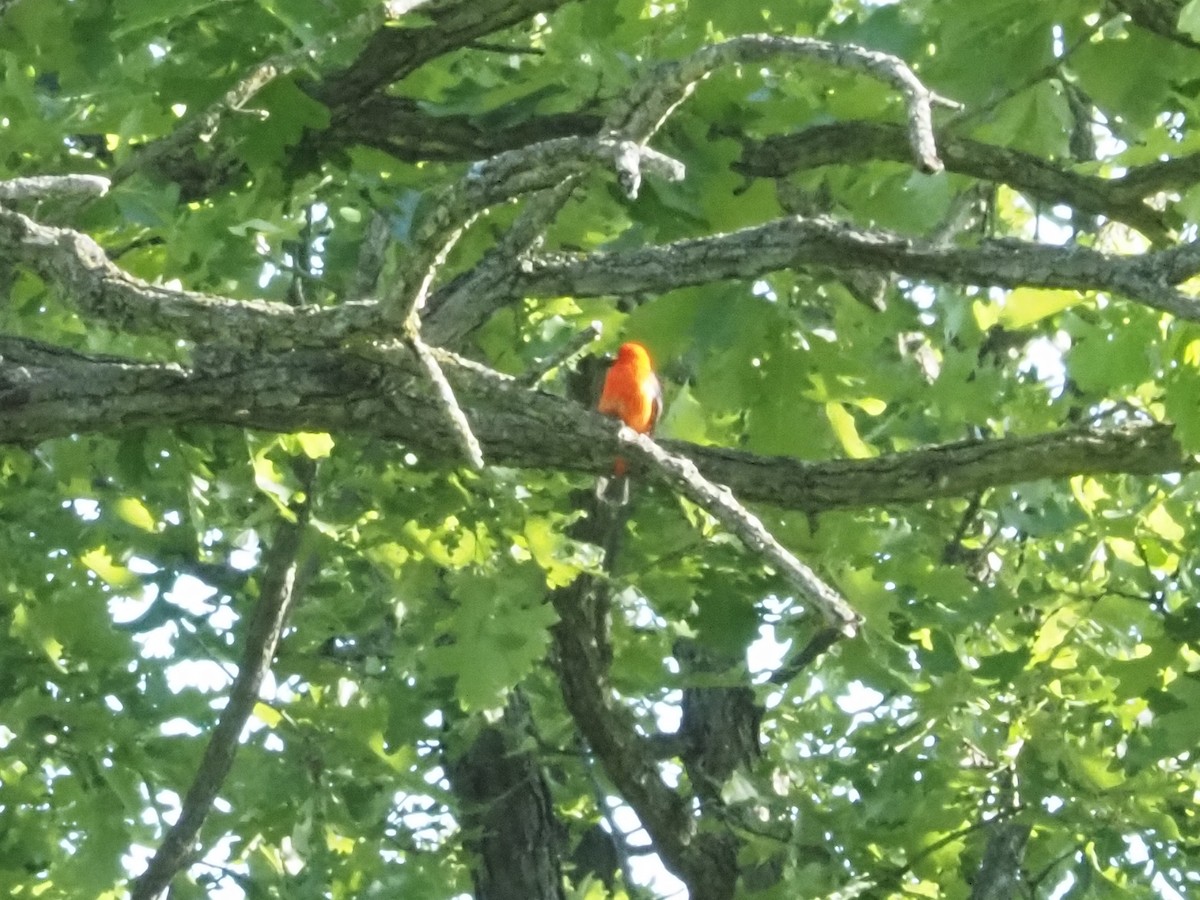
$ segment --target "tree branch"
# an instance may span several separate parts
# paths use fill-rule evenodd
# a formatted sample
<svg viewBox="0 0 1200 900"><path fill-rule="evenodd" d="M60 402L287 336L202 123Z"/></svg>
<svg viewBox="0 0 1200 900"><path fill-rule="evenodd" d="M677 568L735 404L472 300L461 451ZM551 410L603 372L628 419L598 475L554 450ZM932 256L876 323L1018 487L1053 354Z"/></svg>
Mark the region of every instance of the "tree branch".
<svg viewBox="0 0 1200 900"><path fill-rule="evenodd" d="M377 303L348 302L332 308L297 306L261 300L237 300L197 292L168 289L136 278L112 263L94 239L74 230L43 225L18 212L0 206L0 266L24 265L48 282L62 286L84 316L99 320L115 331L157 334L170 338L239 345L284 347L339 342L350 334L379 329L379 311Z"/></svg>
<svg viewBox="0 0 1200 900"><path fill-rule="evenodd" d="M600 133L644 144L650 140L673 111L693 92L695 85L721 66L759 61L777 56L816 60L867 73L896 87L904 94L914 153L922 170L937 171L942 167L934 146L931 106L933 102L954 105L927 90L900 58L850 45L837 45L813 39L747 35L702 48L684 60L662 64L640 79L617 108L606 117ZM577 176L565 179L559 186L532 197L508 233L472 272L447 286L431 303L432 311L428 324L432 342L451 347L477 327L512 296L514 268L557 215L578 182Z"/></svg>
<svg viewBox="0 0 1200 900"><path fill-rule="evenodd" d="M1192 183L1200 173L1200 154L1172 161L1171 169L1160 163L1134 169L1122 176L1109 179L1080 173L1031 154L941 132L937 136L938 148L947 170L990 182L1006 184L1049 205L1063 203L1081 211L1125 222L1159 245L1170 241L1171 233L1162 213L1145 204L1144 198L1157 191ZM742 156L733 166L734 170L750 176L778 178L800 170L830 165L855 165L872 160L908 161L912 154L904 128L890 123L857 121L814 126L795 134L774 136L744 143Z"/></svg>
<svg viewBox="0 0 1200 900"><path fill-rule="evenodd" d="M570 366L602 333L600 321L593 321L574 335L561 346L543 358L521 375L520 382L523 386L532 388L537 385L552 371L557 368Z"/></svg>
<svg viewBox="0 0 1200 900"><path fill-rule="evenodd" d="M347 67L311 84L301 86L303 90L330 110L330 130L335 136L361 113L360 104L433 59L464 46L482 36L516 25L536 14L553 11L571 0L443 0L439 2L408 2L402 7L405 12L421 7L421 15L434 24L410 27L382 25L369 37L356 59ZM303 47L260 63L238 81L223 98L173 132L142 147L117 172L119 179L148 169L158 177L179 183L184 200L200 198L228 184L246 169L227 143L219 139L208 146L198 138L204 133L211 133L229 110L239 108L274 78L294 70L324 48ZM378 18L373 13L360 17L335 37L347 41ZM316 136L304 142L320 145L323 138Z"/></svg>
<svg viewBox="0 0 1200 900"><path fill-rule="evenodd" d="M420 336L415 333L409 336L408 341L428 376L445 410L463 452L473 469L480 470L484 469L484 459L480 445L438 361L435 350L424 343Z"/></svg>
<svg viewBox="0 0 1200 900"><path fill-rule="evenodd" d="M738 870L730 833L724 824L713 818L702 828L682 795L668 786L657 769L658 747L640 733L630 711L614 700L602 649L595 639L594 623L588 621L586 595L594 589L605 590L585 574L568 586L551 592L550 598L560 618L551 630L554 641L553 662L566 707L616 789L637 814L668 869L686 882L692 900L729 900Z"/></svg>
<svg viewBox="0 0 1200 900"><path fill-rule="evenodd" d="M520 272L495 285L492 295L471 294L472 276L453 281L433 296L423 329L431 343L445 346L472 329L514 296L618 296L662 291L729 278L754 278L778 270L815 264L840 269L892 272L909 277L1012 288L1022 286L1112 292L1186 320L1200 320L1200 301L1172 287L1200 273L1200 241L1137 256L1113 256L1082 247L1064 247L1005 240L986 242L975 248L925 246L890 232L858 230L830 219L789 217L730 233L626 251L543 255L522 260ZM148 284L114 265L95 241L78 231L43 225L18 212L0 207L0 263L24 265L67 291L83 313L119 331L154 333L201 342L260 347L331 346L359 334L378 335L383 328L379 303L351 300L334 307L295 306L262 300L239 300ZM518 163L520 151L501 159L463 203L490 203L506 191L543 183L551 170L524 171ZM562 145L584 154L610 154L625 143L568 138ZM668 158L639 150L638 159L670 173Z"/></svg>
<svg viewBox="0 0 1200 900"><path fill-rule="evenodd" d="M1134 256L1113 256L1078 246L1052 246L1012 240L987 241L974 248L926 246L887 231L861 231L831 219L790 217L729 233L625 251L547 254L523 260L521 277L512 286L517 296L621 296L657 292L729 278L752 279L774 271L816 264L841 269L887 272L918 279L1012 288L1024 286L1085 291L1108 291L1187 320L1200 320L1200 301L1172 287L1200 272L1200 243Z"/></svg>
<svg viewBox="0 0 1200 900"><path fill-rule="evenodd" d="M311 153L324 158L348 147L360 145L374 148L404 162L473 162L502 152L561 137L592 135L599 133L603 119L598 114L584 112L543 114L496 127L488 124L492 118L504 121L509 110L513 116L521 115L517 108L521 101L495 108L485 117L431 113L414 99L387 94L376 94L365 99L355 107L335 116L328 129L307 132L297 149L298 158Z"/></svg>
<svg viewBox="0 0 1200 900"><path fill-rule="evenodd" d="M131 900L152 900L162 892L188 860L198 833L232 766L242 731L256 704L263 679L273 660L278 641L290 611L303 589L299 560L309 512L308 500L297 511L296 521L280 523L273 543L264 554L260 596L247 626L237 675L230 689L227 704L212 735L176 822L167 833L142 875L135 881L131 891ZM305 494L311 496L311 483Z"/></svg>
<svg viewBox="0 0 1200 900"><path fill-rule="evenodd" d="M516 25L540 13L549 13L572 0L441 0L422 9L422 14L434 24L415 28L382 27L373 34L354 61L344 69L327 77L308 90L313 97L332 109L344 108L350 111L369 96L403 78L431 60L467 45L481 37Z"/></svg>
<svg viewBox="0 0 1200 900"><path fill-rule="evenodd" d="M245 354L232 366L208 370L84 355L28 339L0 337L0 444L26 445L70 434L106 433L137 426L175 426L187 423L227 424L273 431L347 431L399 442L432 459L457 461L462 455L440 401L429 392L428 377L410 351L399 350L387 366L347 351L300 350ZM1181 453L1168 424L1130 424L1109 428L1071 428L1045 434L981 441L967 440L860 460L804 461L662 440L666 451L690 458L709 481L728 486L743 502L763 503L813 514L830 509L912 503L939 498L969 496L982 489L1038 480L1119 473L1149 475L1196 470L1196 460ZM440 364L485 453L493 464L604 474L621 450L610 420L574 403L543 392L522 389L516 382L446 353ZM632 459L632 471L654 472L656 468Z"/></svg>
<svg viewBox="0 0 1200 900"><path fill-rule="evenodd" d="M108 178L86 174L68 174L25 177L16 178L0 181L0 200L9 201L28 199L40 199L56 196L103 196L111 186Z"/></svg>
<svg viewBox="0 0 1200 900"><path fill-rule="evenodd" d="M684 166L676 160L627 140L570 137L557 139L506 152L472 166L463 180L441 193L413 239L414 252L405 262L405 271L383 297L384 315L396 326L422 311L433 281L451 249L471 222L486 208L527 193L547 190L584 173L594 162L614 167L628 196L636 197L643 169L673 182L683 179Z"/></svg>
<svg viewBox="0 0 1200 900"><path fill-rule="evenodd" d="M645 139L654 134L669 115L694 89L696 84L717 69L725 66L759 62L777 57L820 61L839 68L862 72L900 91L906 103L909 139L913 157L920 171L932 173L944 168L935 144L932 121L932 104L958 109L958 104L938 96L924 86L908 66L897 56L848 44L835 44L816 39L757 35L744 35L705 47L680 62L660 65L641 81L617 116L611 117L608 127L617 132Z"/></svg>

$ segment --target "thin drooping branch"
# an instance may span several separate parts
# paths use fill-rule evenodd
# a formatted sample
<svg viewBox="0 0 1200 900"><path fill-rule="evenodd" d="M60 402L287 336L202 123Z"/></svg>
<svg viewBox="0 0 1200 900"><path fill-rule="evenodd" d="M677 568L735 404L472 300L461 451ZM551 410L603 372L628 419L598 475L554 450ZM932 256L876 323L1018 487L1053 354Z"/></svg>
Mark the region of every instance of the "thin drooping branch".
<svg viewBox="0 0 1200 900"><path fill-rule="evenodd" d="M730 278L746 279L785 269L814 265L837 269L877 271L942 282L1011 288L1028 287L1110 292L1187 320L1200 320L1200 301L1173 286L1200 272L1200 243L1134 256L1115 256L1078 246L1051 246L1011 240L987 241L974 248L924 245L892 233L860 230L828 218L789 217L730 233L625 251L547 254L524 260L520 278L512 286L519 296L622 296L663 291Z"/></svg>
<svg viewBox="0 0 1200 900"><path fill-rule="evenodd" d="M555 351L538 361L521 376L520 383L527 387L533 387L540 383L550 372L560 367L569 367L573 361L582 356L586 349L601 336L601 324L597 321L593 321Z"/></svg>
<svg viewBox="0 0 1200 900"><path fill-rule="evenodd" d="M484 469L484 457L478 440L473 432L468 419L458 402L453 390L440 365L434 349L425 344L418 334L413 333L407 339L429 378L447 414L463 452L472 468L479 470Z"/></svg>
<svg viewBox="0 0 1200 900"><path fill-rule="evenodd" d="M241 735L257 701L262 682L274 658L276 647L290 611L302 590L302 546L309 515L307 499L296 511L296 521L280 521L273 543L264 554L260 595L243 637L243 648L237 674L230 689L228 701L213 732L193 781L183 801L179 817L167 833L145 870L133 883L130 900L154 900L190 860L197 835L233 764ZM311 495L311 482L306 488L306 496Z"/></svg>
<svg viewBox="0 0 1200 900"><path fill-rule="evenodd" d="M171 177L171 168L180 157L196 153L197 149L211 142L222 123L231 113L241 111L269 84L279 77L292 72L338 43L360 39L376 23L377 15L373 12L357 16L341 29L324 35L311 46L304 46L281 53L256 65L207 108L191 116L172 132L141 147L113 172L112 181L118 184L138 172L150 172ZM220 168L228 175L231 165L227 160Z"/></svg>
<svg viewBox="0 0 1200 900"><path fill-rule="evenodd" d="M1176 165L1166 170L1161 163L1133 170L1120 177L1108 178L1082 173L1026 152L939 132L937 137L939 153L948 171L971 176L988 182L1006 184L1046 204L1066 204L1080 211L1104 216L1128 224L1159 245L1167 243L1172 235L1162 213L1146 204L1144 198L1160 190L1176 187L1188 175L1192 184L1200 174L1200 154L1170 161ZM801 170L831 165L854 166L873 160L910 161L911 150L904 127L891 123L853 121L812 126L794 134L771 136L761 141L748 141L733 169L750 176L780 178Z"/></svg>
<svg viewBox="0 0 1200 900"><path fill-rule="evenodd" d="M353 432L401 443L431 460L461 460L461 448L447 421L444 407L429 389L428 376L410 351L399 350L387 364L346 351L287 351L246 354L233 365L209 370L85 355L28 339L0 338L0 444L28 445L65 435L109 433L137 425L170 427L191 423L227 424L289 433L299 431ZM984 488L1081 475L1127 474L1152 475L1196 470L1198 461L1182 453L1168 424L1129 424L1115 427L1071 428L1045 434L944 444L867 459L807 461L662 440L666 451L690 458L709 481L728 486L741 500L814 514L825 510L923 502L938 498L970 496ZM561 397L521 388L517 383L446 353L440 363L487 459L493 464L605 474L621 448L609 420ZM633 458L631 470L654 471Z"/></svg>
<svg viewBox="0 0 1200 900"><path fill-rule="evenodd" d="M842 596L776 540L757 517L744 508L727 488L722 488L706 479L690 459L668 453L648 437L623 426L619 432L619 439L657 466L660 478L710 514L752 551L777 568L807 602L814 607L828 625L835 626L846 636L854 636L860 618Z"/></svg>

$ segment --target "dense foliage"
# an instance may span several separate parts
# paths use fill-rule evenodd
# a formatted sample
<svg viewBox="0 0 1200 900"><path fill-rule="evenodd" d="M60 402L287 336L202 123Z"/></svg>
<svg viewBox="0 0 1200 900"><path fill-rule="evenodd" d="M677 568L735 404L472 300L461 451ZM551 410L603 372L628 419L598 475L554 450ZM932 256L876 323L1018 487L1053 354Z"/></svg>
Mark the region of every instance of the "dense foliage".
<svg viewBox="0 0 1200 900"><path fill-rule="evenodd" d="M1200 244L1200 3L1195 0L744 0L500 0L225 2L201 0L13 0L0 5L0 274L0 893L19 898L170 897L332 898L801 897L1182 897L1200 892L1200 635L1197 485L1187 473L1200 446ZM616 425L590 412L599 358L629 337L650 347L668 392L662 445L751 506L767 531L839 592L862 623L830 626L810 593L691 477L636 448L630 506L597 502L591 488L619 450ZM906 66L933 95L937 159L914 158L915 100L893 76ZM852 44L888 55L867 67L820 44L729 40L755 34ZM19 181L67 174L103 176L112 184Z"/></svg>

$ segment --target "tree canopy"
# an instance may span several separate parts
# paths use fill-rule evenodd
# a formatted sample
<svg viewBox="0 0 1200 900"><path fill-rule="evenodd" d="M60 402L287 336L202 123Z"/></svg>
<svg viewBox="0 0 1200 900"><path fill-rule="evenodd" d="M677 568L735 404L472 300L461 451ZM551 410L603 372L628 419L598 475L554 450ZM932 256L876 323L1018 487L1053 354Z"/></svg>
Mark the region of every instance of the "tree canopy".
<svg viewBox="0 0 1200 900"><path fill-rule="evenodd" d="M609 898L1177 898L1200 892L1200 552L1195 455L1200 449L1200 106L1200 0L746 0L293 0L10 0L0 4L0 726L0 893L19 898ZM648 346L666 389L666 412L650 440L593 411L604 356L629 338ZM620 453L633 470L627 505L594 488Z"/></svg>

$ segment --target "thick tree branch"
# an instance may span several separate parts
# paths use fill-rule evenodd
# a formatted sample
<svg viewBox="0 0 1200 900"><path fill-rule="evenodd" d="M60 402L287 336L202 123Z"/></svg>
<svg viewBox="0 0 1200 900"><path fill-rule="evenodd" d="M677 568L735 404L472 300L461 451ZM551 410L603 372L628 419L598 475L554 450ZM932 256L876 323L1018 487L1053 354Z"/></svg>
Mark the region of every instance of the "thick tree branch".
<svg viewBox="0 0 1200 900"><path fill-rule="evenodd" d="M756 278L773 271L809 265L895 273L913 278L1004 287L1028 286L1114 293L1187 320L1200 320L1200 301L1173 288L1200 272L1200 242L1137 256L1113 256L1082 247L1061 247L1006 240L986 242L975 248L927 246L888 232L860 231L831 219L791 217L733 232L633 250L579 254L549 254L522 260L519 270L492 284L492 294L472 294L473 276L457 279L433 295L423 331L430 343L444 345L470 331L496 309L518 296L618 296L662 291L729 278ZM90 237L72 230L43 225L18 212L0 207L0 265L23 265L69 292L83 314L117 330L252 347L334 346L355 335L378 335L383 329L380 305L371 301L349 301L334 307L294 306L261 300L238 300L152 285L119 269ZM541 185L554 168L526 171L513 162L521 153L500 157L478 188L462 189L470 197L455 204L456 210L489 203L510 190ZM568 167L581 156L612 153L627 144L589 139L566 139ZM666 157L639 150L638 159L669 175L673 170Z"/></svg>
<svg viewBox="0 0 1200 900"><path fill-rule="evenodd" d="M60 285L77 305L81 314L100 321L116 331L155 334L175 339L279 347L337 342L349 335L378 329L379 313L377 303L348 302L333 308L299 307L264 300L235 300L196 292L167 289L136 278L113 264L93 238L76 231L41 224L20 213L0 207L0 268L23 264L46 281Z"/></svg>
<svg viewBox="0 0 1200 900"><path fill-rule="evenodd" d="M416 28L382 27L374 33L357 57L350 65L309 88L312 96L332 109L353 107L376 92L401 79L431 60L467 45L481 37L517 25L539 13L549 13L572 0L438 0L423 6L420 13L434 24Z"/></svg>
<svg viewBox="0 0 1200 900"><path fill-rule="evenodd" d="M1142 167L1117 178L1108 179L1081 173L1025 152L942 133L937 134L938 150L948 170L987 181L1006 184L1049 205L1062 203L1086 213L1100 215L1126 223L1156 243L1167 243L1172 235L1162 213L1145 204L1144 198L1157 191L1192 183L1200 176L1200 154L1170 161L1170 169L1163 163ZM796 171L828 165L856 165L872 160L910 161L911 150L905 129L892 123L846 122L810 127L796 134L773 136L744 144L742 157L732 168L747 175L778 178Z"/></svg>
<svg viewBox="0 0 1200 900"><path fill-rule="evenodd" d="M469 851L476 900L565 900L562 865L564 852L562 824L557 818L549 783L533 746L535 735L533 718L528 701L520 690L511 692L502 716L496 720L479 718L477 726L464 730L473 736L468 746L458 748L453 732L447 735L444 757L451 788L462 807L456 817L461 827L463 844Z"/></svg>
<svg viewBox="0 0 1200 900"><path fill-rule="evenodd" d="M380 150L403 162L473 162L503 152L562 137L594 135L600 132L603 117L590 113L569 113L540 115L508 125L489 127L478 116L433 114L413 99L380 93L367 98L356 106L336 115L327 130L308 132L297 149L297 156L316 154L323 158L346 148L359 145ZM503 120L507 109L499 107L488 115Z"/></svg>
<svg viewBox="0 0 1200 900"><path fill-rule="evenodd" d="M791 217L734 232L625 251L544 255L523 260L521 277L512 286L518 296L618 296L657 292L729 278L756 278L773 271L810 265L892 273L917 279L1012 288L1026 286L1086 291L1107 291L1187 320L1200 320L1200 301L1172 286L1200 273L1200 244L1189 244L1163 251L1133 256L1114 256L1077 246L1051 246L1011 240L987 241L974 248L923 245L893 233L860 230L831 219Z"/></svg>
<svg viewBox="0 0 1200 900"><path fill-rule="evenodd" d="M167 833L145 870L132 887L130 900L154 900L188 862L198 833L232 766L242 731L254 708L263 679L273 660L277 644L290 611L302 589L300 565L301 547L308 520L309 507L307 501L298 509L296 522L280 522L274 541L264 555L260 595L243 637L243 652L227 703L214 730L194 779L184 799L179 817Z"/></svg>
<svg viewBox="0 0 1200 900"><path fill-rule="evenodd" d="M0 443L25 445L72 434L107 433L134 426L174 426L187 423L227 424L284 432L311 431L352 432L399 442L432 459L452 462L462 457L442 404L429 390L428 377L411 352L398 352L389 366L345 351L298 351L247 354L234 358L235 365L209 369L135 363L120 359L82 355L27 339L0 338ZM726 485L743 501L814 513L829 509L923 502L936 498L969 496L982 489L1038 480L1119 473L1148 475L1195 470L1197 461L1182 454L1167 424L1132 424L1110 428L1072 428L1046 434L985 441L963 441L862 460L804 461L662 440L667 452L688 456L710 482ZM558 396L523 389L514 382L446 354L440 364L488 460L494 464L604 474L620 449L611 421ZM634 459L632 470L655 471Z"/></svg>
<svg viewBox="0 0 1200 900"><path fill-rule="evenodd" d="M682 794L668 787L658 769L659 747L641 734L631 713L615 699L607 677L607 664L588 615L587 594L594 589L592 577L584 575L567 587L551 592L551 600L560 618L551 630L554 641L554 664L566 707L614 786L635 811L667 867L687 884L692 900L729 900L738 873L728 828L716 819L701 825L707 814L693 815Z"/></svg>

